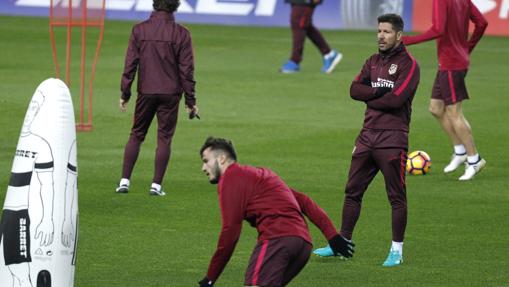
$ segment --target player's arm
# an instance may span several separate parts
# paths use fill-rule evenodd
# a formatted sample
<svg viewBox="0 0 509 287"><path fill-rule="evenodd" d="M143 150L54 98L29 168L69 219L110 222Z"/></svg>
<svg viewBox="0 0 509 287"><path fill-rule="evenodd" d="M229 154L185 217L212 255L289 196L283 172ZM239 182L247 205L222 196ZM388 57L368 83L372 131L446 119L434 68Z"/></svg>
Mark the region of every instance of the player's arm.
<svg viewBox="0 0 509 287"><path fill-rule="evenodd" d="M402 107L411 96L413 96L417 88L420 78L420 74L419 67L415 59L411 58L401 67L399 75L392 90L386 93L382 97L366 102L369 108L380 110L385 110L396 109Z"/></svg>
<svg viewBox="0 0 509 287"><path fill-rule="evenodd" d="M486 19L474 4L470 2L470 19L474 24L474 30L468 42L469 52L470 53L471 53L483 35L488 25L488 23Z"/></svg>
<svg viewBox="0 0 509 287"><path fill-rule="evenodd" d="M74 239L74 228L75 222L73 222L73 216L72 212L73 208L76 204L75 196L75 192L77 181L77 167L69 162L67 166L67 173L66 186L64 194L64 213L62 227L61 239L61 243L66 247L70 247L72 242Z"/></svg>
<svg viewBox="0 0 509 287"><path fill-rule="evenodd" d="M121 80L121 99L126 102L130 100L131 94L131 87L134 80L137 69L139 62L139 49L137 41L136 30L136 25L132 30L131 36L130 37L126 54L125 61L124 69Z"/></svg>
<svg viewBox="0 0 509 287"><path fill-rule="evenodd" d="M360 73L356 77L352 83L350 89L350 95L352 99L365 102L371 100L380 96L380 94L377 94L377 89L371 87L371 62L369 58L363 66Z"/></svg>
<svg viewBox="0 0 509 287"><path fill-rule="evenodd" d="M348 258L353 256L355 244L352 242L345 239L337 233L332 222L324 210L310 198L306 195L292 189L291 190L294 196L297 200L302 211L311 221L316 226L319 228L328 241L331 248L335 255L340 255Z"/></svg>
<svg viewBox="0 0 509 287"><path fill-rule="evenodd" d="M40 246L47 246L51 244L53 240L54 231L53 216L54 185L53 179L53 175L52 171L45 171L36 168L36 174L38 179L40 183L40 196L42 203L42 218L39 224L36 229L36 233L35 238L40 238Z"/></svg>
<svg viewBox="0 0 509 287"><path fill-rule="evenodd" d="M191 109L196 106L195 90L194 69L194 55L191 36L188 30L184 29L181 37L181 42L178 47L176 51L178 62L179 77L184 91L185 101L185 106Z"/></svg>
<svg viewBox="0 0 509 287"><path fill-rule="evenodd" d="M410 45L428 41L441 37L444 33L446 28L447 5L439 3L439 0L433 0L432 9L433 13L432 14L432 26L428 30L421 34L412 36L403 36L403 43L406 45Z"/></svg>
<svg viewBox="0 0 509 287"><path fill-rule="evenodd" d="M222 226L216 250L210 262L206 278L209 281L215 282L221 274L231 257L241 233L243 217L245 211L243 194L241 191L241 182L235 179L229 178L226 177L219 192L219 200L222 218Z"/></svg>
<svg viewBox="0 0 509 287"><path fill-rule="evenodd" d="M310 198L306 195L293 189L291 189L294 196L297 200L302 211L310 220L314 225L318 227L327 240L332 239L337 233L335 228L332 222L324 210Z"/></svg>

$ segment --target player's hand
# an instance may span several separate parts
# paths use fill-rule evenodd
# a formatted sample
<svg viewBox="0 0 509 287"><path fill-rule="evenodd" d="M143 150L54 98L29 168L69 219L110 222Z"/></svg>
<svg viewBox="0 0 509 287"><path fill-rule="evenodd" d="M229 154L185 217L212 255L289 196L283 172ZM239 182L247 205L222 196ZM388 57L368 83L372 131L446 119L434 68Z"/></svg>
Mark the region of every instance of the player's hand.
<svg viewBox="0 0 509 287"><path fill-rule="evenodd" d="M72 222L69 220L64 220L62 226L61 241L63 246L69 248L74 239L74 228Z"/></svg>
<svg viewBox="0 0 509 287"><path fill-rule="evenodd" d="M351 241L348 240L341 236L342 235L336 234L333 238L329 240L329 245L334 253L335 257L336 256L340 255L346 258L349 258L353 256L355 244Z"/></svg>
<svg viewBox="0 0 509 287"><path fill-rule="evenodd" d="M392 91L392 89L387 87L379 87L378 89L377 87L375 94L377 97L381 97L388 93Z"/></svg>
<svg viewBox="0 0 509 287"><path fill-rule="evenodd" d="M54 228L53 221L50 219L43 218L39 224L36 229L35 238L36 239L40 238L40 246L48 246L53 242Z"/></svg>
<svg viewBox="0 0 509 287"><path fill-rule="evenodd" d="M125 99L120 98L119 103L119 108L121 112L126 112L127 108L127 106L128 100L123 100Z"/></svg>
<svg viewBox="0 0 509 287"><path fill-rule="evenodd" d="M194 119L196 117L197 119L201 119L200 118L198 111L199 111L197 106L196 105L192 106L193 107L186 106L186 112L188 113L189 117L189 119Z"/></svg>
<svg viewBox="0 0 509 287"><path fill-rule="evenodd" d="M125 99L120 98L119 103L119 107L121 112L126 112L127 108L127 106L128 100L123 100Z"/></svg>
<svg viewBox="0 0 509 287"><path fill-rule="evenodd" d="M200 281L198 282L200 287L208 287L208 286L212 287L214 283L206 277L205 277Z"/></svg>

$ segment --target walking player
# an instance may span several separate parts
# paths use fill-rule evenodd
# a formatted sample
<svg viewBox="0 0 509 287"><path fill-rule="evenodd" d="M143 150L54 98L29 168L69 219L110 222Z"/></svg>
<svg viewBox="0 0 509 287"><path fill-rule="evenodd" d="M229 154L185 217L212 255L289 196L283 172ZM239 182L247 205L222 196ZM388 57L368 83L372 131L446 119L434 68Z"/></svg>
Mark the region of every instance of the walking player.
<svg viewBox="0 0 509 287"><path fill-rule="evenodd" d="M352 157L348 180L345 190L345 195L342 215L341 236L351 240L355 225L360 215L362 199L368 186L379 171L383 173L387 193L392 209L392 243L389 254L382 266L395 266L403 263L403 243L407 219L407 206L405 176L406 155L408 147L408 136L411 111L411 104L420 79L419 66L401 42L404 24L402 18L395 14L386 14L378 17L378 43L379 53L372 55L365 63L360 73L351 84L350 95L355 100L364 102L367 106L365 114L364 124L356 141ZM314 253L323 256L329 256L333 255L329 247L316 249Z"/></svg>
<svg viewBox="0 0 509 287"><path fill-rule="evenodd" d="M191 119L197 115L198 111L196 104L195 94L194 63L191 36L188 30L175 22L174 13L180 4L180 0L153 0L153 11L149 19L134 26L129 42L125 62L125 66L121 82L121 89L120 108L124 113L131 95L131 86L138 69L137 97L133 124L130 136L125 148L122 176L116 193L128 193L131 174L138 156L140 149L154 116L157 115L158 123L157 149L155 155L155 169L152 183L149 194L154 195L164 196L165 192L160 188L170 157L170 147L177 123L179 102L183 92L185 96L185 105Z"/></svg>
<svg viewBox="0 0 509 287"><path fill-rule="evenodd" d="M283 73L293 73L299 71L303 53L305 40L307 36L319 50L323 57L323 65L320 72L330 74L342 58L342 54L330 48L327 42L319 31L314 25L312 21L314 10L317 5L321 4L322 0L286 0L284 1L291 4L291 15L292 45L292 53L290 59L281 67L280 71Z"/></svg>
<svg viewBox="0 0 509 287"><path fill-rule="evenodd" d="M230 140L210 137L206 141L199 152L203 162L202 169L206 174L211 184L218 184L218 194L222 218L222 227L216 251L211 260L206 277L198 283L202 286L212 286L217 280L230 258L240 235L243 220L247 221L258 230L258 241L252 253L245 276L245 286L285 286L299 273L308 261L312 248L308 227L304 218L304 214L320 229L329 242L333 255L352 256L354 244L346 240L337 233L331 221L322 209L307 196L288 187L278 175L266 168L258 168L238 164L235 150Z"/></svg>

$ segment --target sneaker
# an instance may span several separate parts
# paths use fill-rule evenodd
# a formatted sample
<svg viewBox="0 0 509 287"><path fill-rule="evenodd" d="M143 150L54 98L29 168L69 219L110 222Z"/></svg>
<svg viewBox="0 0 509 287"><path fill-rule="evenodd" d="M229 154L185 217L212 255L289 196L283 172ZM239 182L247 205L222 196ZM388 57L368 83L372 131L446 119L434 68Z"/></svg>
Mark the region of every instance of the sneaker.
<svg viewBox="0 0 509 287"><path fill-rule="evenodd" d="M455 154L453 154L450 163L443 169L444 173L449 173L454 171L467 160L467 155L466 153L464 154L459 154L461 155Z"/></svg>
<svg viewBox="0 0 509 287"><path fill-rule="evenodd" d="M480 159L477 163L472 163L474 164L468 163L466 167L465 172L459 179L460 181L464 181L472 179L473 177L483 169L486 164L486 162L484 159Z"/></svg>
<svg viewBox="0 0 509 287"><path fill-rule="evenodd" d="M116 193L128 193L129 189L129 186L127 185L119 185L116 189Z"/></svg>
<svg viewBox="0 0 509 287"><path fill-rule="evenodd" d="M334 69L336 66L342 59L343 55L340 53L334 50L331 51L332 54L329 56L324 56L323 63L321 70L322 73L330 74Z"/></svg>
<svg viewBox="0 0 509 287"><path fill-rule="evenodd" d="M149 195L160 196L164 196L167 194L161 189L159 190L153 187L152 186L149 192Z"/></svg>
<svg viewBox="0 0 509 287"><path fill-rule="evenodd" d="M313 253L321 257L329 257L334 256L334 254L332 250L329 245L325 246L327 247L319 248L313 251Z"/></svg>
<svg viewBox="0 0 509 287"><path fill-rule="evenodd" d="M388 256L383 264L384 267L391 267L399 265L403 263L403 258L401 253L397 251L390 250Z"/></svg>
<svg viewBox="0 0 509 287"><path fill-rule="evenodd" d="M285 74L294 73L299 71L299 64L298 64L291 60L289 60L280 68L280 72Z"/></svg>

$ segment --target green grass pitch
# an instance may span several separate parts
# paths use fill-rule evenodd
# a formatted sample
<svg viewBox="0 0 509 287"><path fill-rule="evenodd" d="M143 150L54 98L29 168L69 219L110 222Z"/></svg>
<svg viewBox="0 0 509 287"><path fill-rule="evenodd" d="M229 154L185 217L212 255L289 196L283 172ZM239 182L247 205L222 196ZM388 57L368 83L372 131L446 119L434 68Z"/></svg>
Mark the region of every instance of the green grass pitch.
<svg viewBox="0 0 509 287"><path fill-rule="evenodd" d="M300 74L280 75L277 70L289 55L291 41L289 28L265 28L188 25L193 37L196 60L197 97L202 120L189 121L182 109L172 148L172 157L163 185L168 195L163 198L148 197L148 191L152 175L156 128L152 127L142 148L132 180L131 192L126 195L115 194L114 190L119 179L124 146L128 138L134 107L134 100L125 114L118 111L119 86L126 46L133 22L107 21L94 87L94 132L78 133L80 227L76 283L80 287L147 286L194 286L204 275L215 247L220 226L220 217L215 186L211 186L200 170L199 148L208 135L232 138L242 163L269 167L281 175L289 185L308 194L328 212L335 224L339 224L344 189L354 141L362 125L364 105L349 98L349 85L368 56L376 51L376 32L323 31L332 46L344 52L344 59L331 75L320 74L321 60L316 49L307 41ZM464 106L464 112L473 128L476 143L487 164L486 169L471 182L459 182L460 171L445 176L441 171L449 159L452 149L447 138L427 109L436 67L436 45L432 42L409 48L421 65L421 83L414 101L410 138L410 150L422 149L430 154L433 163L430 175L407 178L409 213L404 252L405 264L397 268L387 269L382 267L391 240L390 211L382 178L378 175L366 193L361 216L354 234L357 252L352 260L346 262L331 258L313 258L290 286L509 286L509 268L508 117L509 38L484 37L474 52L467 82L471 98ZM3 203L18 136L28 103L37 85L46 78L54 76L47 18L2 17L0 18L1 50L0 77L0 197ZM236 250L216 286L241 286L248 259L256 240L256 231L246 224ZM327 243L316 227L310 227L316 248ZM77 64L73 64L73 96L78 110ZM74 57L78 57L79 50L73 49ZM95 43L90 42L89 56Z"/></svg>

